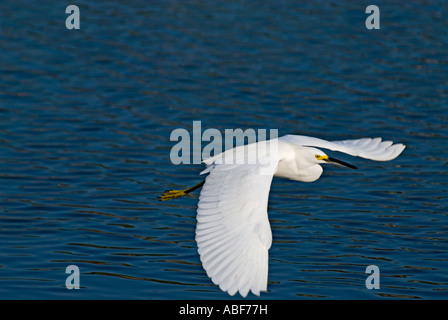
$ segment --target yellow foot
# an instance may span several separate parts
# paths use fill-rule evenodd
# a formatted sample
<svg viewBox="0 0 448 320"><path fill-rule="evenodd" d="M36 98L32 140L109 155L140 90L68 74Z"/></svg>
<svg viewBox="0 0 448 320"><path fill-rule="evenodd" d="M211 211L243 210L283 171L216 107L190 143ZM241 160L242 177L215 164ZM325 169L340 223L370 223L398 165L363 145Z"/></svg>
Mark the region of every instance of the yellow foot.
<svg viewBox="0 0 448 320"><path fill-rule="evenodd" d="M164 201L173 199L181 197L187 194L185 191L186 190L166 190L162 195L158 197L160 199L158 200Z"/></svg>

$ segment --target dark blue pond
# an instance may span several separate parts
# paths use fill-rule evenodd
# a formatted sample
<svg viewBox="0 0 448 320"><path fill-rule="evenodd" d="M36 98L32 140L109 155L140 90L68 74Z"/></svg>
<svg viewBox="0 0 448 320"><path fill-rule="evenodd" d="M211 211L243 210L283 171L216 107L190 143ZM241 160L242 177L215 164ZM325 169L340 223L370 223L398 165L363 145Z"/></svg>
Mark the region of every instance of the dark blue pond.
<svg viewBox="0 0 448 320"><path fill-rule="evenodd" d="M401 156L390 162L377 162L336 154L340 158L361 168L357 170L327 166L321 180L308 184L274 178L268 207L274 240L270 251L268 292L259 299L391 299L446 299L448 295L448 55L448 5L443 1L425 1L425 5L400 1L376 2L381 11L381 30L366 30L366 1L231 1L75 1L80 10L81 29L68 30L65 26L67 2L18 0L0 3L0 299L226 299L230 297L211 282L201 266L194 239L198 193L164 203L156 199L165 189L187 187L199 182L202 165L172 165L170 133L180 127L191 132L193 120L202 121L202 129L278 129L279 135L300 134L335 140L377 136L408 145ZM79 266L81 289L69 291L65 285L68 265ZM366 289L366 269L371 264L380 268L380 289Z"/></svg>

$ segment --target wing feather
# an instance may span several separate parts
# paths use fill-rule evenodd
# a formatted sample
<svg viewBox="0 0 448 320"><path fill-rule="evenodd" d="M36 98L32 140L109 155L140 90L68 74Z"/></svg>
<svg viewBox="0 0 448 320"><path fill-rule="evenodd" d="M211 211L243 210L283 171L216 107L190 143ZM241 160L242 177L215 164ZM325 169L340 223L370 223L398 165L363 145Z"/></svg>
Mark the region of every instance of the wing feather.
<svg viewBox="0 0 448 320"><path fill-rule="evenodd" d="M219 285L221 289L233 295L238 291L244 298L250 291L257 295L267 290L268 260L268 251L272 242L272 236L267 213L267 206L271 182L277 166L272 166L270 174L260 174L261 164L221 164L217 161L208 161L208 167L204 172L209 173L200 195L197 213L196 239L202 264L208 275L214 283Z"/></svg>
<svg viewBox="0 0 448 320"><path fill-rule="evenodd" d="M382 141L382 138L365 138L348 140L334 141L329 141L313 137L298 135L286 135L278 139L285 141L301 146L306 146L322 148L345 153L350 155L378 161L387 161L395 158L405 149L405 145L401 144L394 144L390 141Z"/></svg>

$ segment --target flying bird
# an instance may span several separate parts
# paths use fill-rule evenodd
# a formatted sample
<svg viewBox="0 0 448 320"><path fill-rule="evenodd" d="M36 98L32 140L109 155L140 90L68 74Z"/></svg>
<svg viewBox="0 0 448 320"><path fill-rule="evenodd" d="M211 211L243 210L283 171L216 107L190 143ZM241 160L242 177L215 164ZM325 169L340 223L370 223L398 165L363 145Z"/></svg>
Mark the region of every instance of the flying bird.
<svg viewBox="0 0 448 320"><path fill-rule="evenodd" d="M332 157L323 152L319 148L326 149L377 161L388 161L396 158L406 147L402 144L394 144L390 141L384 141L380 138L369 138L335 141L328 141L313 137L298 135L287 135L279 138L236 147L204 160L206 168L201 174L208 174L206 178L198 184L185 190L168 190L158 198L163 201L180 197L202 187L200 194L197 212L196 240L202 264L207 274L219 288L232 296L238 292L245 298L250 291L257 296L263 291L267 291L268 273L268 252L272 243L272 235L267 212L269 193L273 176L304 182L312 182L318 180L323 171L322 164L335 164L353 169L358 169L350 164Z"/></svg>

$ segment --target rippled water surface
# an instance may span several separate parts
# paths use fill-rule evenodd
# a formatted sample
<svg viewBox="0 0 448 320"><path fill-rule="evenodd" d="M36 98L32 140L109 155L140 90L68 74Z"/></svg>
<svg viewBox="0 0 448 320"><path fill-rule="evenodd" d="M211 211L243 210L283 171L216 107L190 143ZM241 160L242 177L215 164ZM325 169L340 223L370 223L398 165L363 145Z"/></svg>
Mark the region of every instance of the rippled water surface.
<svg viewBox="0 0 448 320"><path fill-rule="evenodd" d="M359 166L359 171L327 166L321 180L308 184L274 178L268 207L274 239L270 252L268 293L263 293L259 299L370 299L401 298L446 299L448 295L448 178L447 174L448 100L448 5L442 1L427 1L425 6L396 0L381 5L381 30L366 30L367 4L348 1L262 1L210 2L196 1L75 1L81 10L81 30L65 29L65 3L19 0L0 3L0 299L226 299L230 297L212 283L201 266L194 238L198 193L165 203L156 199L167 188L179 188L197 183L202 165L174 165L170 162L171 132L178 127L192 132L193 120L202 120L202 129L279 129L279 135L297 133L333 140L378 136L408 145L403 154L392 162L377 162L336 154L340 158ZM66 290L66 267L71 264L80 267L80 290ZM365 285L367 265L377 265L380 270L380 290L368 290Z"/></svg>

